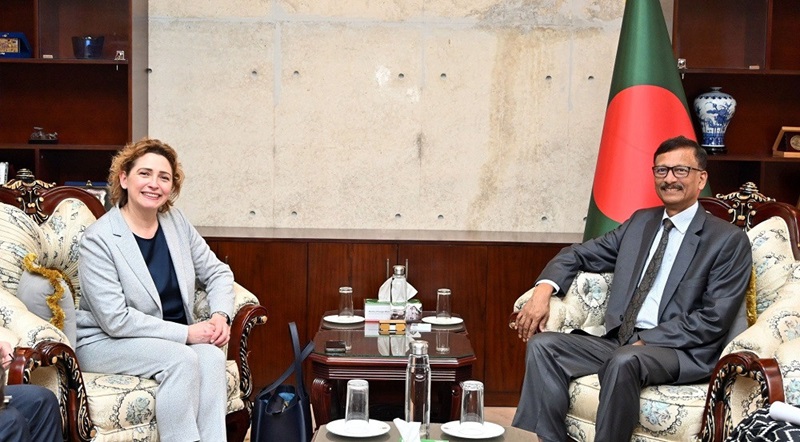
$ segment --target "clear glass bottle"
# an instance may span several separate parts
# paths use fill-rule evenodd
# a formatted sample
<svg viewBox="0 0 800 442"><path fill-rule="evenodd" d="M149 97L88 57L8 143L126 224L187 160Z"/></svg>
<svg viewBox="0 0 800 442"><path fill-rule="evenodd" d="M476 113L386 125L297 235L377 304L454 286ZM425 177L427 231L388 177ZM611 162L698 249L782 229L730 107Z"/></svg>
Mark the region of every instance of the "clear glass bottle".
<svg viewBox="0 0 800 442"><path fill-rule="evenodd" d="M407 291L406 268L402 265L395 265L393 268L393 273L390 285L390 303L392 314L391 319L405 319L406 306L407 302Z"/></svg>
<svg viewBox="0 0 800 442"><path fill-rule="evenodd" d="M428 349L428 344L426 341L419 340L411 342L411 350L409 357L406 376L405 419L408 422L420 422L420 438L428 438L430 425L431 389L431 370L429 362Z"/></svg>

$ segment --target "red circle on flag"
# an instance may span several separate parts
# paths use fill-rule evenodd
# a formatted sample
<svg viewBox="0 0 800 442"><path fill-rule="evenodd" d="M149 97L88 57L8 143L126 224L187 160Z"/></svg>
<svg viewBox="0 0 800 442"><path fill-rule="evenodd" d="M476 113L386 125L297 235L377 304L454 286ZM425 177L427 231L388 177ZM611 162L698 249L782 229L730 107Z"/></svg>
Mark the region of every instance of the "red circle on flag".
<svg viewBox="0 0 800 442"><path fill-rule="evenodd" d="M694 131L687 111L680 99L672 92L661 87L649 85L638 85L623 90L616 95L609 104L606 114L593 185L593 197L600 211L615 222L623 223L637 209L662 205L655 191L652 170L654 152L664 140L680 135L695 140Z"/></svg>

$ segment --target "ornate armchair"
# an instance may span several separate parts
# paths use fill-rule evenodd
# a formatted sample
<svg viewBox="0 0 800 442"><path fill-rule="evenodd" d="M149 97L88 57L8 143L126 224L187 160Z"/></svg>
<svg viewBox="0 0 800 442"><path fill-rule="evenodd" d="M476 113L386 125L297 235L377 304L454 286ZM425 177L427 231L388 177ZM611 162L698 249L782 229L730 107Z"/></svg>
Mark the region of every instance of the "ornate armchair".
<svg viewBox="0 0 800 442"><path fill-rule="evenodd" d="M690 440L723 441L736 424L759 407L777 400L784 400L794 405L800 405L800 341L800 300L800 211L788 204L776 202L760 194L752 183L746 183L738 192L700 200L705 210L744 229L751 241L754 262L753 275L745 304L734 327L744 331L734 336L725 349L709 382L689 385L647 387L642 390L639 422L632 438L637 441ZM575 279L564 298L553 297L550 304L552 312L546 328L565 332L580 328L597 335L605 333L603 321L609 287L613 282L613 274L580 273ZM599 395L599 382L596 374L576 379L569 385L570 407L566 420L568 432L576 441L589 441L594 439L594 423ZM532 294L528 291L517 299L508 325L514 329L516 314Z"/></svg>
<svg viewBox="0 0 800 442"><path fill-rule="evenodd" d="M35 383L46 386L55 392L60 401L65 440L98 441L158 440L154 403L158 383L153 380L130 376L83 372L73 350L69 329L70 309L67 304L66 314L60 314L48 298L51 315L43 318L33 313L27 281L33 260L38 260L37 271L50 280L46 295L57 294L56 286L61 282L63 297L76 305L80 296L79 280L77 276L78 243L85 228L106 212L98 199L79 188L54 186L34 179L30 172L23 170L16 179L0 187L0 310L0 325L18 338L15 359L9 370L9 383ZM228 408L227 413L228 441L243 441L249 426L252 403L249 399L252 392L251 374L248 364L248 338L253 328L267 321L267 312L254 295L235 284L235 316L232 323L232 335L227 351ZM198 302L192 314L198 318L209 317L208 305L203 305L204 292L199 290Z"/></svg>

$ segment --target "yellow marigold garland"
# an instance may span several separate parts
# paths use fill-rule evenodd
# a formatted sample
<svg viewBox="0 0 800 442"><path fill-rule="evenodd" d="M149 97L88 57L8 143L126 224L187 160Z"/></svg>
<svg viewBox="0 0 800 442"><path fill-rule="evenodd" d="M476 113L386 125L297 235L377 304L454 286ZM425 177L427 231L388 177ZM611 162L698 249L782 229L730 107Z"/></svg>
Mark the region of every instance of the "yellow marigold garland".
<svg viewBox="0 0 800 442"><path fill-rule="evenodd" d="M62 298L64 293L64 289L63 285L59 283L58 278L63 277L63 273L58 270L50 269L42 267L34 263L37 258L36 254L30 253L25 257L23 262L25 269L32 273L35 273L47 278L54 289L54 293L46 297L46 302L53 314L50 323L61 330L64 328L65 314L59 303Z"/></svg>

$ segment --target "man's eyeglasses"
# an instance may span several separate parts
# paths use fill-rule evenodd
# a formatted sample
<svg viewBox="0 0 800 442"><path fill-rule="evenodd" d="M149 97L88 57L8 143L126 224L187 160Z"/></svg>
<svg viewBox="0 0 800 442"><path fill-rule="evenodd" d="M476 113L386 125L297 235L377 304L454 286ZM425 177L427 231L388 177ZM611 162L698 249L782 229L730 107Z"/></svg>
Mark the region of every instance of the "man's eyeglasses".
<svg viewBox="0 0 800 442"><path fill-rule="evenodd" d="M671 170L673 174L676 178L684 178L688 176L691 170L702 171L704 170L692 167L680 165L671 167L665 166L654 166L652 170L655 177L662 178L666 177Z"/></svg>

